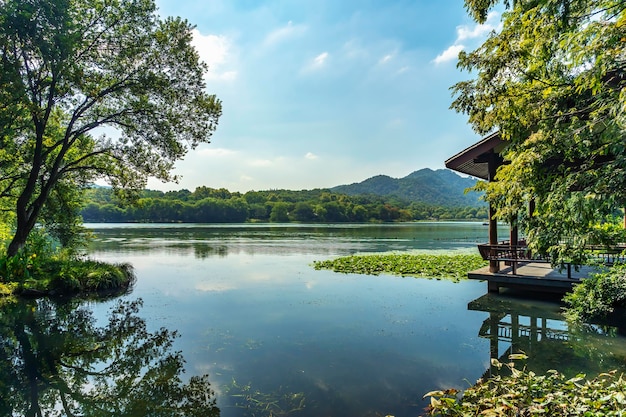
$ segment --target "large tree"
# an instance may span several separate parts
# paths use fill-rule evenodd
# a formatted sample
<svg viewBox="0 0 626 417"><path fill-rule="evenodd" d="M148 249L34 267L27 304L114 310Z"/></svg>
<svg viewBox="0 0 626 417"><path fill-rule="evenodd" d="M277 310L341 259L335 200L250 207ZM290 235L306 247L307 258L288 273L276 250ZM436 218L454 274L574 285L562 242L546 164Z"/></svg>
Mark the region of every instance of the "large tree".
<svg viewBox="0 0 626 417"><path fill-rule="evenodd" d="M119 189L142 188L150 175L165 181L174 179L170 173L174 163L200 143L209 141L221 113L221 102L207 92L203 78L206 67L191 44L193 26L179 18L160 19L153 0L0 0L0 201L0 208L9 208L15 212L16 230L8 249L9 256L17 253L38 221L47 202L61 183L65 189L82 187L101 177Z"/></svg>
<svg viewBox="0 0 626 417"><path fill-rule="evenodd" d="M497 206L497 215L502 219L516 222L516 214L531 201L537 205L532 217L526 217L524 224L531 245L535 250L552 255L556 261L572 260L579 261L583 246L599 241L597 224L626 204L626 152L625 139L626 117L626 2L613 0L520 0L514 1L466 0L466 7L477 22L483 23L493 8L503 9L501 30L494 32L476 51L459 54L459 68L472 72L474 79L455 84L453 108L468 115L470 124L481 135L497 129L510 146L504 156L507 163L498 170L497 181L487 186L487 198Z"/></svg>

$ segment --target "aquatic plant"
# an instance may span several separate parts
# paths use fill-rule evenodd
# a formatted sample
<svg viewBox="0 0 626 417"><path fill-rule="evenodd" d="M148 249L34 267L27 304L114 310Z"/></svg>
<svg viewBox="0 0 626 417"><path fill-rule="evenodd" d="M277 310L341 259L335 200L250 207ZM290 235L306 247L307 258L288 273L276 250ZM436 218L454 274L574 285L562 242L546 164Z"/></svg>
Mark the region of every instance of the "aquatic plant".
<svg viewBox="0 0 626 417"><path fill-rule="evenodd" d="M626 380L615 372L603 373L588 381L583 373L567 380L564 375L554 370L550 370L544 375L538 375L525 369L517 370L513 362L504 364L493 358L491 364L498 368L507 367L510 372L506 376L497 375L484 381L480 380L461 394L456 389L441 390L429 392L423 397L430 397L431 402L427 409L427 413L432 416L531 416L538 415L555 416L621 416L626 406ZM522 353L509 356L510 361L527 358Z"/></svg>
<svg viewBox="0 0 626 417"><path fill-rule="evenodd" d="M288 416L303 410L306 406L306 398L303 392L292 392L284 390L282 386L277 391L271 392L264 392L253 387L250 383L241 385L233 378L232 382L225 389L226 394L233 399L235 408L246 410L243 415L256 416L265 416L269 417Z"/></svg>
<svg viewBox="0 0 626 417"><path fill-rule="evenodd" d="M478 254L457 254L453 255L439 254L417 254L395 253L385 253L383 254L372 254L354 255L323 261L315 261L313 265L316 270L327 269L337 272L376 275L384 273L406 276L433 278L444 278L456 281L465 278L468 271L480 268L488 264Z"/></svg>

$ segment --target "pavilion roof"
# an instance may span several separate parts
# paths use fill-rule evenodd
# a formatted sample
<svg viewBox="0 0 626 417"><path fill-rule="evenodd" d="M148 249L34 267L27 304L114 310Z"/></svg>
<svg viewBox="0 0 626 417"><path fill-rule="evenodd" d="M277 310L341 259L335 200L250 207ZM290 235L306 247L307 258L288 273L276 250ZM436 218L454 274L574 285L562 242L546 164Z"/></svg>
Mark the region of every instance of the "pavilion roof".
<svg viewBox="0 0 626 417"><path fill-rule="evenodd" d="M450 169L475 177L488 181L489 174L488 167L488 154L494 153L499 156L506 146L506 142L501 139L498 131L487 136L478 142L467 148L445 161L445 166Z"/></svg>

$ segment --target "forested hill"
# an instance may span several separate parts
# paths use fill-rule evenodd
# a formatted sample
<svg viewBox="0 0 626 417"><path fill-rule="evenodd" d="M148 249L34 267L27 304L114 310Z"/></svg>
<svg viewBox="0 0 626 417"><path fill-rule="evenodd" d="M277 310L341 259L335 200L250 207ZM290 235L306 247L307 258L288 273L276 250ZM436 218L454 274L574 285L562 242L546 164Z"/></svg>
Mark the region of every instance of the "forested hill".
<svg viewBox="0 0 626 417"><path fill-rule="evenodd" d="M486 205L478 200L477 193L463 194L465 189L474 185L476 180L461 177L451 171L423 169L401 179L395 179L385 176L373 177L361 183L327 189L293 191L287 190L250 191L242 193L202 186L193 191L185 190L163 192L152 190L143 190L134 205L119 205L111 189L94 187L86 192L86 205L81 214L85 222L146 222L235 223L251 221L272 222L350 222L383 221L448 220L485 220L488 215Z"/></svg>
<svg viewBox="0 0 626 417"><path fill-rule="evenodd" d="M449 207L458 207L463 206L480 207L487 204L479 199L480 194L476 192L463 193L466 189L475 185L476 180L471 178L463 177L447 169L433 170L426 168L414 172L403 178L396 179L385 175L377 175L359 183L337 186L331 189L334 192L350 195L376 195L386 197L394 197L411 202L418 202L433 205Z"/></svg>

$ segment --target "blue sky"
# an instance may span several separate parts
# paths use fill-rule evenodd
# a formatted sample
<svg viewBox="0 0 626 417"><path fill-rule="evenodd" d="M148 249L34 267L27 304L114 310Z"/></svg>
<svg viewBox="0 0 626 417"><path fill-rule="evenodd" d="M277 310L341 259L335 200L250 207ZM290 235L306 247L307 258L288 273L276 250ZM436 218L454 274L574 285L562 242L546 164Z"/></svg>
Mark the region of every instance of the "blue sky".
<svg viewBox="0 0 626 417"><path fill-rule="evenodd" d="M161 16L181 16L197 27L194 42L202 58L210 67L206 79L208 91L217 95L223 102L223 116L210 144L201 146L177 163L175 173L183 177L178 184L149 181L149 188L167 190L186 188L192 190L201 185L244 192L250 190L324 188L361 181L378 174L399 178L421 168L442 169L446 159L479 139L466 122L466 116L448 109L453 98L449 89L455 82L472 77L456 69L456 57L460 49L472 50L499 24L500 15L494 13L485 25L477 25L466 13L462 0L156 0Z"/></svg>

